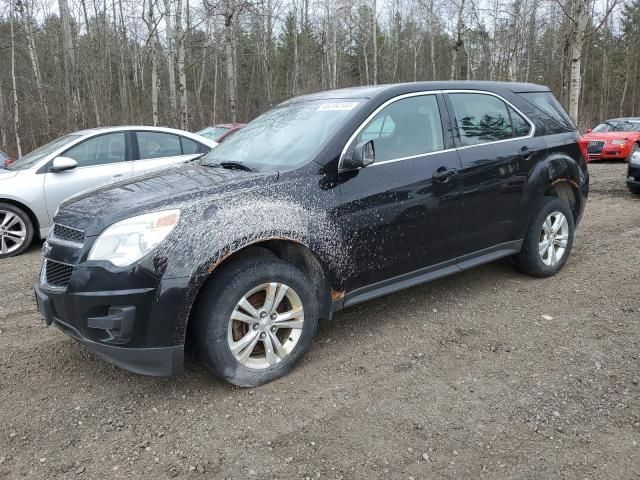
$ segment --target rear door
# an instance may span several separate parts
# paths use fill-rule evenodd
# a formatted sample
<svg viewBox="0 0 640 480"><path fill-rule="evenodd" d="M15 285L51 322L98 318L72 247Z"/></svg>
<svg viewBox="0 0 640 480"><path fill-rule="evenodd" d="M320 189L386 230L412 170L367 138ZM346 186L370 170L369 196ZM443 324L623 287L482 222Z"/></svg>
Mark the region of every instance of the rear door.
<svg viewBox="0 0 640 480"><path fill-rule="evenodd" d="M522 214L522 198L529 172L539 156L547 151L543 137L534 137L535 127L527 118L512 105L499 96L488 92L468 91L451 91L446 93L448 107L453 120L455 141L462 166L461 175L463 193L464 213L462 224L463 253L466 254L499 246L505 243L519 240L519 221Z"/></svg>
<svg viewBox="0 0 640 480"><path fill-rule="evenodd" d="M376 160L372 165L357 170L340 172L341 209L339 214L340 222L350 241L349 259L353 263L358 276L348 288L350 290L418 270L424 267L455 259L459 251L462 206L459 177L455 173L460 167L459 160L441 119L441 112L447 115L440 93L425 93L398 96L381 107L357 130L346 151L364 141L373 140Z"/></svg>
<svg viewBox="0 0 640 480"><path fill-rule="evenodd" d="M183 136L171 133L152 131L142 131L135 131L134 153L133 172L140 172L148 170L187 162L196 158L201 154L209 152L210 148L200 143Z"/></svg>
<svg viewBox="0 0 640 480"><path fill-rule="evenodd" d="M132 169L130 136L128 132L123 131L103 134L89 138L63 152L60 156L74 159L79 164L76 168L60 172L50 172L50 166L45 174L44 187L45 196L49 218L51 219L60 203L70 196L93 187L121 179L131 175Z"/></svg>

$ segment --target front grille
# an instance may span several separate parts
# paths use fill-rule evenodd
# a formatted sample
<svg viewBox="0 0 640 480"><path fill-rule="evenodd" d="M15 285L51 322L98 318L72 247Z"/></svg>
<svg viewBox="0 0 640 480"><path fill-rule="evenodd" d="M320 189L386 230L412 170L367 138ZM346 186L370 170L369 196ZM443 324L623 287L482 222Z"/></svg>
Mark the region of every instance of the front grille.
<svg viewBox="0 0 640 480"><path fill-rule="evenodd" d="M74 266L61 263L47 259L45 262L44 271L46 283L49 285L57 287L66 287L70 280Z"/></svg>
<svg viewBox="0 0 640 480"><path fill-rule="evenodd" d="M605 143L604 141L590 141L587 148L587 153L590 154L600 154L602 151L604 147Z"/></svg>
<svg viewBox="0 0 640 480"><path fill-rule="evenodd" d="M80 244L84 243L85 237L84 232L80 230L59 224L55 224L53 230L53 237L62 240L66 241Z"/></svg>

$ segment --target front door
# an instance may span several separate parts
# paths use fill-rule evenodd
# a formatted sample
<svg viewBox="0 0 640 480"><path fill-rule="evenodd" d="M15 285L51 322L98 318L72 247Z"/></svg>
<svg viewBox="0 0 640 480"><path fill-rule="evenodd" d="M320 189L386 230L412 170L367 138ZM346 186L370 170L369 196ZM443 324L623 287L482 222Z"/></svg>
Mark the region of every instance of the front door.
<svg viewBox="0 0 640 480"><path fill-rule="evenodd" d="M420 93L396 98L381 107L377 113L362 125L346 151L363 141L374 140L375 162L366 168L340 172L341 207L337 217L348 239L350 260L357 275L347 283L347 289L352 290L456 258L459 252L461 220L461 184L456 172L460 167L459 160L441 120L441 112L447 112L437 93Z"/></svg>
<svg viewBox="0 0 640 480"><path fill-rule="evenodd" d="M113 132L92 137L72 147L59 156L73 158L79 165L74 169L58 172L46 171L44 183L44 190L48 214L51 221L59 204L68 197L87 189L124 178L131 175L132 169L128 136L127 132Z"/></svg>

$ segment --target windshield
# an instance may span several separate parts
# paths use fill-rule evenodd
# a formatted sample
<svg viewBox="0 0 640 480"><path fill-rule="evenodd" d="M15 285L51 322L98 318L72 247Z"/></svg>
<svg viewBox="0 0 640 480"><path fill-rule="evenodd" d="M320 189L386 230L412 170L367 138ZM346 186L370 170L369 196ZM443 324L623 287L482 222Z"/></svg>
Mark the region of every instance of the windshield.
<svg viewBox="0 0 640 480"><path fill-rule="evenodd" d="M217 141L217 139L230 129L226 127L215 126L213 127L208 127L195 133L204 137L212 140Z"/></svg>
<svg viewBox="0 0 640 480"><path fill-rule="evenodd" d="M34 150L28 154L23 156L6 167L9 170L23 170L31 167L48 155L60 148L82 137L82 135L72 134L58 138L49 143Z"/></svg>
<svg viewBox="0 0 640 480"><path fill-rule="evenodd" d="M592 131L595 132L640 132L640 121L636 120L611 120L600 124L595 127Z"/></svg>
<svg viewBox="0 0 640 480"><path fill-rule="evenodd" d="M246 126L220 144L204 157L203 164L214 165L223 162L234 162L243 164L255 170L268 170L289 169L307 163L312 160L322 146L341 125L359 103L358 101L324 99L296 101L279 106L258 117Z"/></svg>

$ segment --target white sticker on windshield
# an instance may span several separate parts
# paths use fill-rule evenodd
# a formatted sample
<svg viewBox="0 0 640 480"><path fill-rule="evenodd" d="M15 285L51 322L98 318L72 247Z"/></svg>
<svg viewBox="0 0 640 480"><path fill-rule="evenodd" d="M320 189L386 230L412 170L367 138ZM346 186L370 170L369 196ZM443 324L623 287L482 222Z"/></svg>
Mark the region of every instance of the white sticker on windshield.
<svg viewBox="0 0 640 480"><path fill-rule="evenodd" d="M323 104L318 107L317 111L349 111L356 107L359 102L341 102L337 103L327 103Z"/></svg>

